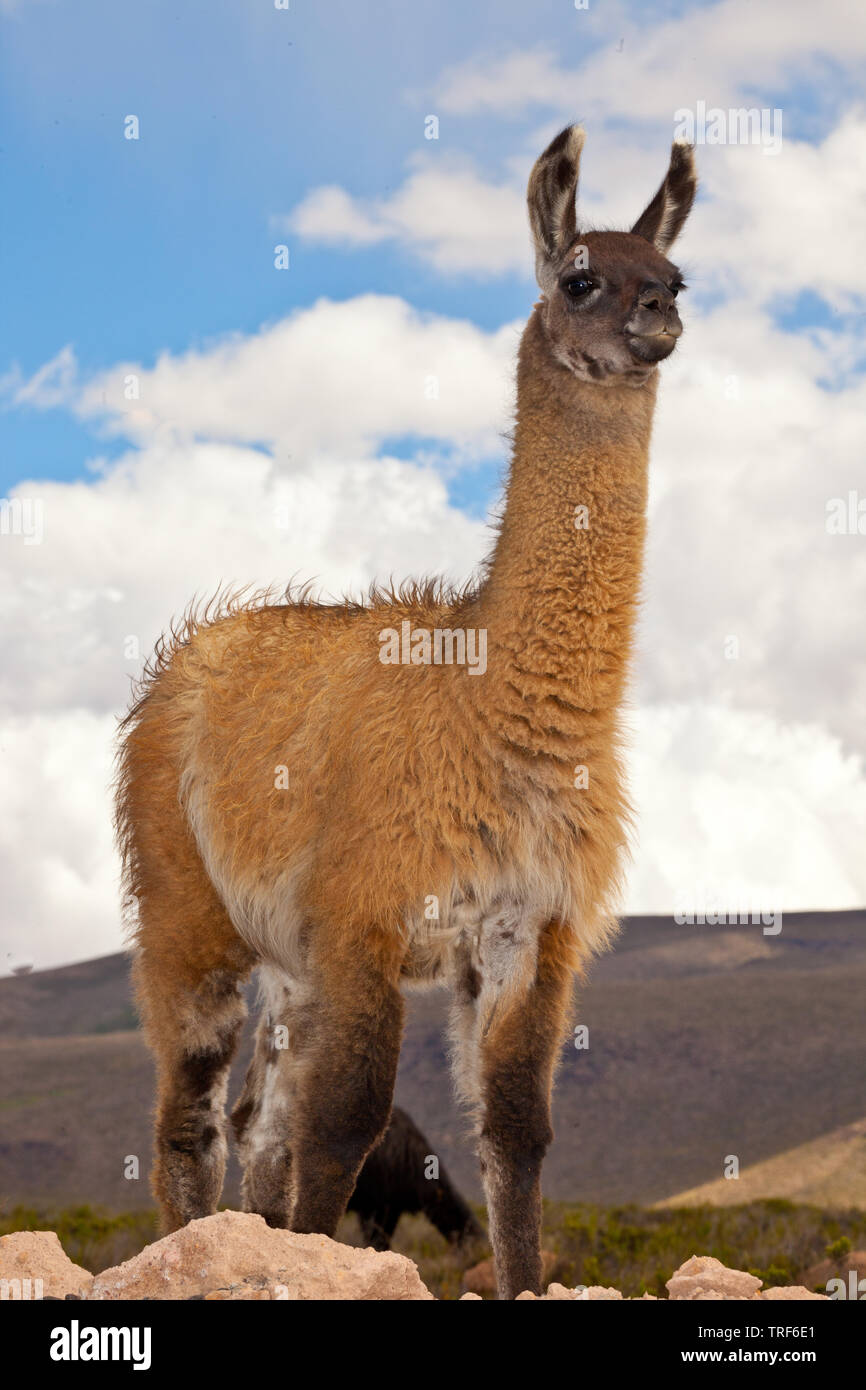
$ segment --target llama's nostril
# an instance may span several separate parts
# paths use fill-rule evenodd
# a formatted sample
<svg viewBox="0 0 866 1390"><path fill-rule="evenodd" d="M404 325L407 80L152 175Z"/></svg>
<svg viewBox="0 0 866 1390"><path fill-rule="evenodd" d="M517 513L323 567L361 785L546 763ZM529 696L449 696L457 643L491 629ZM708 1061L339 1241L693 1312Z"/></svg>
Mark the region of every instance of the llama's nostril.
<svg viewBox="0 0 866 1390"><path fill-rule="evenodd" d="M644 286L638 297L639 307L662 312L673 302L674 297L670 290L659 282L652 282Z"/></svg>

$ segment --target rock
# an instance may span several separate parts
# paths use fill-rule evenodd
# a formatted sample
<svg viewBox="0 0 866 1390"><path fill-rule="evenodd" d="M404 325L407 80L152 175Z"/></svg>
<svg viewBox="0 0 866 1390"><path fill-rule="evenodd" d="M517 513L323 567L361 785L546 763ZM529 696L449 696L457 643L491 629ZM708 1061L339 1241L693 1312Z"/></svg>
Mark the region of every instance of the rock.
<svg viewBox="0 0 866 1390"><path fill-rule="evenodd" d="M303 1235L270 1227L257 1215L227 1211L191 1223L145 1249L130 1260L95 1277L68 1259L55 1232L15 1232L0 1238L0 1279L10 1288L7 1297L101 1300L310 1301L347 1300L378 1301L432 1301L413 1261L396 1253L345 1246L322 1235ZM761 1280L747 1272L729 1269L710 1256L693 1256L666 1283L671 1300L740 1300L795 1301L827 1298L804 1286L774 1286L760 1292ZM525 1289L516 1301L623 1301L623 1293L614 1287L592 1286L573 1289L552 1281L540 1297ZM486 1259L463 1276L468 1286L459 1301L482 1301L482 1295L495 1293L493 1261ZM866 1278L866 1252L854 1252L838 1261L828 1261L809 1272L818 1276L847 1278L849 1268ZM548 1278L557 1258L552 1251L543 1251L543 1264ZM641 1300L659 1301L654 1294L644 1293Z"/></svg>
<svg viewBox="0 0 866 1390"><path fill-rule="evenodd" d="M802 1286L773 1286L763 1291L759 1296L762 1299L774 1301L797 1300L817 1300L828 1301L827 1296L813 1292Z"/></svg>
<svg viewBox="0 0 866 1390"><path fill-rule="evenodd" d="M693 1256L680 1267L666 1284L671 1299L703 1301L716 1300L748 1300L760 1289L762 1280L743 1271L728 1269L714 1258Z"/></svg>
<svg viewBox="0 0 866 1390"><path fill-rule="evenodd" d="M480 1295L470 1292L462 1294L458 1301L483 1301Z"/></svg>
<svg viewBox="0 0 866 1390"><path fill-rule="evenodd" d="M10 1297L46 1297L64 1299L67 1294L84 1295L91 1285L94 1277L89 1272L73 1263L65 1253L56 1234L50 1231L18 1231L0 1237L0 1280L21 1281L20 1288L13 1282L10 1286ZM29 1292L26 1282L30 1281Z"/></svg>
<svg viewBox="0 0 866 1390"><path fill-rule="evenodd" d="M479 1262L464 1273L462 1284L464 1291L496 1297L496 1285L494 1263L492 1257ZM542 1250L542 1283L551 1278L558 1258L554 1251Z"/></svg>
<svg viewBox="0 0 866 1390"><path fill-rule="evenodd" d="M720 1289L712 1289L705 1291L701 1291L691 1295L680 1295L680 1297L693 1301L755 1301L760 1295L746 1295L726 1292Z"/></svg>
<svg viewBox="0 0 866 1390"><path fill-rule="evenodd" d="M149 1246L124 1264L104 1271L93 1282L88 1296L94 1300L156 1299L181 1300L209 1293L222 1294L228 1299L269 1297L287 1300L432 1300L433 1295L424 1287L413 1261L397 1254L345 1246L325 1236L271 1228L259 1215L226 1211L193 1222ZM279 1293L268 1292L279 1285Z"/></svg>
<svg viewBox="0 0 866 1390"><path fill-rule="evenodd" d="M279 1285L268 1285L258 1286L250 1284L238 1284L226 1289L220 1289L214 1290L204 1296L204 1301L233 1301L246 1300L267 1301L280 1298Z"/></svg>

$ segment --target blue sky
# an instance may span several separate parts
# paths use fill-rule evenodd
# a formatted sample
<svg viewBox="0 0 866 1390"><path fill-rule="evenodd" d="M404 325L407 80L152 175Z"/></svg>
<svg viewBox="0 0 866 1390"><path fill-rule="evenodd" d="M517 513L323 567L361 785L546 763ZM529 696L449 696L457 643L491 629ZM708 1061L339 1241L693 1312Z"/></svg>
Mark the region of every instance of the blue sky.
<svg viewBox="0 0 866 1390"><path fill-rule="evenodd" d="M678 108L753 106L782 109L785 139L777 156L737 142L697 147L701 194L676 251L689 279L683 342L663 371L654 439L644 609L635 663L633 784L640 831L625 907L650 912L721 894L763 909L856 906L866 901L863 610L866 605L866 531L828 535L824 514L834 499L866 495L861 429L866 407L866 169L866 28L846 0L792 8L787 0L660 4L562 0L355 4L353 0L231 1L0 0L0 91L3 311L0 327L0 491L44 508L44 544L0 534L5 659L0 665L0 742L9 795L0 807L0 969L15 950L48 965L118 948L117 876L107 795L114 720L155 637L192 596L228 581L263 583L313 577L331 594L391 575L440 572L466 579L490 544L485 518L501 496L519 331L536 296L523 196L530 164L559 127L582 119L587 131L578 204L591 225L630 225L663 178ZM274 270L276 244L289 244L291 270ZM124 117L139 117L140 140L124 140ZM129 372L140 382L140 400L121 398ZM439 116L439 140L423 138L428 114ZM732 634L741 657L722 656Z"/></svg>

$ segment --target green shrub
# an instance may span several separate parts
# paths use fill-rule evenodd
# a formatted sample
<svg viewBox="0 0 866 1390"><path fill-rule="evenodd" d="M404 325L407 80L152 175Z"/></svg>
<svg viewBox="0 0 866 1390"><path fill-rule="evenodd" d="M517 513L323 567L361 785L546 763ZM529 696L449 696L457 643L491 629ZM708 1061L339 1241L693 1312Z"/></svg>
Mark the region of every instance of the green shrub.
<svg viewBox="0 0 866 1390"><path fill-rule="evenodd" d="M827 1257L831 1259L836 1259L841 1258L848 1254L852 1248L851 1240L847 1236L842 1236L826 1246L825 1252Z"/></svg>

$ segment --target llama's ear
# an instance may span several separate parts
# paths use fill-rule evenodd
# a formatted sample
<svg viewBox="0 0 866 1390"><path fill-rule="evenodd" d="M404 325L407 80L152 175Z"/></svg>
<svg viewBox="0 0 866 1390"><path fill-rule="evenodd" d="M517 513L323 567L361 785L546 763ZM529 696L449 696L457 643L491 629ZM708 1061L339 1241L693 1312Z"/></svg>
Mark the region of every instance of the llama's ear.
<svg viewBox="0 0 866 1390"><path fill-rule="evenodd" d="M665 253L677 237L691 209L697 190L697 178L692 145L680 140L672 146L670 165L664 180L654 197L631 229L632 233L650 241L660 252Z"/></svg>
<svg viewBox="0 0 866 1390"><path fill-rule="evenodd" d="M581 126L569 126L559 133L536 162L530 175L527 194L530 221L536 249L536 266L555 258L574 240L577 231L575 202L579 175L580 156L585 136Z"/></svg>

